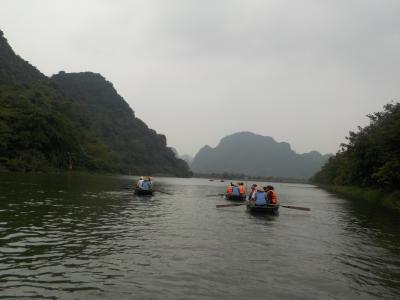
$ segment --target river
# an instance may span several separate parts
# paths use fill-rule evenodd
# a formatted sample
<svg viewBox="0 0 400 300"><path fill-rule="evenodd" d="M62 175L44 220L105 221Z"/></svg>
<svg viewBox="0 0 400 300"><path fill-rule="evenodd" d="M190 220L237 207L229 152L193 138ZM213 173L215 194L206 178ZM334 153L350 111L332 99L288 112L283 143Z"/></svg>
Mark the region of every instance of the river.
<svg viewBox="0 0 400 300"><path fill-rule="evenodd" d="M135 196L125 188L132 183L135 177L65 174L61 175L13 174L0 174L0 298L11 299L239 299L400 299L400 217L389 212L341 199L311 185L275 183L275 187L282 203L310 207L310 212L281 208L279 216L257 216L246 212L245 207L215 208L216 204L229 203L219 197L204 196L223 192L226 183L201 179L155 178L155 188L173 194L156 193L153 198Z"/></svg>

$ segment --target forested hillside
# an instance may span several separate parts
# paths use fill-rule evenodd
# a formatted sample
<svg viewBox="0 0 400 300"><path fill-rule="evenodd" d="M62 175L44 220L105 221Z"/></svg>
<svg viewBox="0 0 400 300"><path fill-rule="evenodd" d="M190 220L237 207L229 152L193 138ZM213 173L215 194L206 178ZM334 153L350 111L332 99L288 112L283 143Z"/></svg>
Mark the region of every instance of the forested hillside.
<svg viewBox="0 0 400 300"><path fill-rule="evenodd" d="M127 173L166 174L178 176L189 176L190 172L186 163L182 160L176 158L170 148L166 146L166 137L158 134L135 116L128 104L120 97L111 84L100 75L88 72L84 73L68 74L61 72L49 79L33 66L16 55L0 30L0 170L23 171L48 171L69 169Z"/></svg>
<svg viewBox="0 0 400 300"><path fill-rule="evenodd" d="M357 132L350 132L349 136L346 143L342 144L342 149L335 156L330 158L327 164L323 166L322 170L315 175L313 179L316 183L350 186L356 186L366 188L374 188L389 192L395 191L400 189L400 103L390 103L385 106L383 111L368 115L371 124L363 128L359 127Z"/></svg>

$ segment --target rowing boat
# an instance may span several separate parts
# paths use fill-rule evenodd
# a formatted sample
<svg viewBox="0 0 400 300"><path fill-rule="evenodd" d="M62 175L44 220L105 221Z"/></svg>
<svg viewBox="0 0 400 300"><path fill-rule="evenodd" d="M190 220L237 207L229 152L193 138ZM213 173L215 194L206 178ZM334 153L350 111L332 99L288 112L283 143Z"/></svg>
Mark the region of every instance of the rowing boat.
<svg viewBox="0 0 400 300"><path fill-rule="evenodd" d="M153 190L149 189L151 190L146 190L138 188L135 188L134 193L136 195L148 196L152 196L153 194Z"/></svg>
<svg viewBox="0 0 400 300"><path fill-rule="evenodd" d="M278 215L279 213L279 205L260 205L251 204L247 205L247 210L251 213L259 214L263 214Z"/></svg>

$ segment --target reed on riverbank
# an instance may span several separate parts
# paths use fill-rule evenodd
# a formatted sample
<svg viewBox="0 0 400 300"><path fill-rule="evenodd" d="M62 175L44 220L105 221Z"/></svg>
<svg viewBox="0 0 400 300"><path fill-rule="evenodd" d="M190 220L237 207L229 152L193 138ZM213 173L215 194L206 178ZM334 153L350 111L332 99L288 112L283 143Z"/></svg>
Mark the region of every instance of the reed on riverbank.
<svg viewBox="0 0 400 300"><path fill-rule="evenodd" d="M394 210L398 211L400 214L400 191L395 191L390 193L382 191L375 189L369 189L352 186L325 185L320 185L318 186L328 191L343 197L347 199L358 201L364 201L372 205L377 205Z"/></svg>

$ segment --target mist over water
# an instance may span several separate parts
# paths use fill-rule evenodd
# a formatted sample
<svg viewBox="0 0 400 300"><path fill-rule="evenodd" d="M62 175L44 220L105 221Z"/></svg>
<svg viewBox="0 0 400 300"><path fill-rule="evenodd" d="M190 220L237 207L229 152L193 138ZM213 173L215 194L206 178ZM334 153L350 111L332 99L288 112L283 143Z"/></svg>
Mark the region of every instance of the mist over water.
<svg viewBox="0 0 400 300"><path fill-rule="evenodd" d="M218 197L205 197L206 194L216 194L224 191L225 183L196 179L155 178L156 189L174 194L156 193L154 197L136 197L126 188L137 178L124 176L60 175L28 175L2 174L0 184L0 298L98 299L259 299L268 297L286 299L367 299L400 297L400 221L398 217L387 212L363 207L355 203L340 199L310 185L288 184L274 184L282 202L312 208L310 213L282 208L279 216L257 216L247 213L244 207L215 209L215 204L229 203Z"/></svg>

